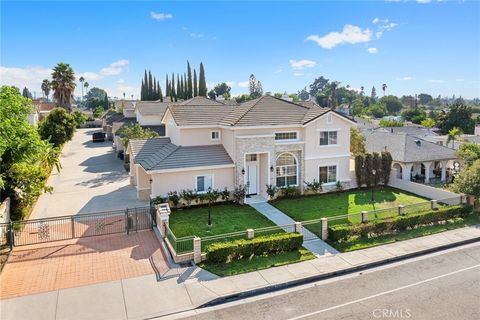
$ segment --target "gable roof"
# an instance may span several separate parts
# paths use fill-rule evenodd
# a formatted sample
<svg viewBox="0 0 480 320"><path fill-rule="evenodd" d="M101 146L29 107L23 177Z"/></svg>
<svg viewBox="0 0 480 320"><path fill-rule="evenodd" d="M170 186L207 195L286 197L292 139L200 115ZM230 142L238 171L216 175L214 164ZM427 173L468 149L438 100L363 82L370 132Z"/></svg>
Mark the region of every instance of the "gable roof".
<svg viewBox="0 0 480 320"><path fill-rule="evenodd" d="M141 101L136 103L136 109L140 114L145 115L158 115L162 117L168 108L169 105L175 104L175 102L170 102L150 101Z"/></svg>
<svg viewBox="0 0 480 320"><path fill-rule="evenodd" d="M164 170L225 165L234 165L232 160L222 145L185 146L179 146L172 144L169 138L154 138L152 139L143 139L131 140L129 145L132 161L141 165L147 171Z"/></svg>
<svg viewBox="0 0 480 320"><path fill-rule="evenodd" d="M422 139L417 137L402 133L394 133L374 131L372 132L364 132L366 140L366 148L368 152L382 152L386 151L390 152L394 161L405 162L411 162L432 161L439 160L456 159L455 150Z"/></svg>
<svg viewBox="0 0 480 320"><path fill-rule="evenodd" d="M221 102L214 100L201 96L197 96L192 98L179 103L179 104L184 105L224 105Z"/></svg>
<svg viewBox="0 0 480 320"><path fill-rule="evenodd" d="M209 125L214 126L218 125L223 118L233 111L234 107L221 104L219 105L177 105L169 106L170 111L176 124L180 126L186 126Z"/></svg>

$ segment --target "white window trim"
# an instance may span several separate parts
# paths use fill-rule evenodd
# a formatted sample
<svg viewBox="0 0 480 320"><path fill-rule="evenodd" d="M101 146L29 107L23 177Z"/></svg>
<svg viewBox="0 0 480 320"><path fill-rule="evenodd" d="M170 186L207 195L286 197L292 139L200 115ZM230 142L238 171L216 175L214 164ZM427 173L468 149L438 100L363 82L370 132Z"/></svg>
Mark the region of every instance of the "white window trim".
<svg viewBox="0 0 480 320"><path fill-rule="evenodd" d="M338 129L317 129L319 132L317 136L317 147L322 148L335 147L339 147L340 145L338 142L340 136L338 132L341 131ZM332 132L335 131L337 132L337 143L335 144L320 145L320 132Z"/></svg>
<svg viewBox="0 0 480 320"><path fill-rule="evenodd" d="M291 186L298 187L299 185L299 162L297 157L293 153L289 152L282 152L276 157L275 162L275 186L277 186L278 188L276 181L277 177L276 172L277 165L277 161L280 156L284 154L289 154L293 156L296 162L296 184L290 185ZM282 186L284 187L279 187L282 188L286 188L286 186Z"/></svg>
<svg viewBox="0 0 480 320"><path fill-rule="evenodd" d="M292 142L300 141L300 137L299 139L300 134L299 130L287 130L283 131L275 131L274 133L274 137L275 143L279 143ZM281 139L279 140L275 139L277 133L294 133L292 132L296 133L297 138L295 139Z"/></svg>
<svg viewBox="0 0 480 320"><path fill-rule="evenodd" d="M221 131L219 130L213 130L211 131L210 132L210 141L220 141L221 139ZM213 137L212 139L212 135L214 132L218 132L218 138L214 139Z"/></svg>
<svg viewBox="0 0 480 320"><path fill-rule="evenodd" d="M324 164L318 165L317 173L318 175L318 181L320 181L320 168L323 167L335 166L336 168L336 180L337 181L333 182L322 183L322 186L331 186L336 184L339 180L339 167L338 163L331 163L329 164ZM328 173L328 168L327 170L327 175Z"/></svg>
<svg viewBox="0 0 480 320"><path fill-rule="evenodd" d="M207 174L200 174L195 176L194 185L194 190L197 190L197 178L200 177L211 176L212 185L211 188L214 189L215 189L214 174L208 173L209 174L205 173ZM203 194L207 192L208 191L197 191L198 194Z"/></svg>
<svg viewBox="0 0 480 320"><path fill-rule="evenodd" d="M333 122L333 118L331 113L328 113L326 116L326 123L328 124L332 124Z"/></svg>

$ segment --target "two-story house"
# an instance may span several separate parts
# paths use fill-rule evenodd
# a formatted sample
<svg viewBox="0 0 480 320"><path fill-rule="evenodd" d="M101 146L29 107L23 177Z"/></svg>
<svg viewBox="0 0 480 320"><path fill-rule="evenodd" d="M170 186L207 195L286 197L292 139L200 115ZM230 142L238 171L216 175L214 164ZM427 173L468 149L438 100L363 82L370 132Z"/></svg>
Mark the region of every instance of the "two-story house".
<svg viewBox="0 0 480 320"><path fill-rule="evenodd" d="M166 195L169 191L179 191L183 189L194 189L198 192L205 192L209 188L233 190L237 186L247 185L247 194L267 197L267 185L275 185L279 187L298 186L303 190L305 181L322 181L325 190L333 186L340 180L347 189L351 185L350 166L350 128L356 124L348 118L329 109L323 109L317 106L306 106L269 96L265 96L236 106L231 106L201 97L196 97L179 104L169 106L164 115L162 121L166 128L166 138L132 140L129 145L131 183L137 186L138 195L140 199Z"/></svg>

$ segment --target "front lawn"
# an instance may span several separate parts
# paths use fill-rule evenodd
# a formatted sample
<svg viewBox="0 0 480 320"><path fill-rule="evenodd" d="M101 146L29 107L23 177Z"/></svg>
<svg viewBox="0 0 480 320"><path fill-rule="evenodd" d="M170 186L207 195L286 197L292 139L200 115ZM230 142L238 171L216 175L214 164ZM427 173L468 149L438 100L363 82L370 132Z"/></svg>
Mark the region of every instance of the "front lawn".
<svg viewBox="0 0 480 320"><path fill-rule="evenodd" d="M288 264L314 259L316 257L309 251L303 248L297 251L285 252L272 255L256 256L252 256L251 258L234 261L229 263L219 264L214 264L208 263L208 260L200 264L199 266L204 269L219 276L228 276L255 271Z"/></svg>
<svg viewBox="0 0 480 320"><path fill-rule="evenodd" d="M275 224L251 207L247 205L242 206L231 204L218 204L211 207L212 227L207 226L208 218L208 206L193 207L175 210L170 214L169 225L176 237L194 236L203 237L241 231L251 228L253 229L274 226Z"/></svg>
<svg viewBox="0 0 480 320"><path fill-rule="evenodd" d="M372 194L370 189L354 190L348 190L343 192L306 196L294 199L278 199L271 202L272 205L289 216L296 221L307 221L322 218L355 213L359 213L364 210L369 211L395 207L401 204L406 205L428 201L422 197L400 190L388 187L375 189L374 194L374 206L372 205L371 198Z"/></svg>

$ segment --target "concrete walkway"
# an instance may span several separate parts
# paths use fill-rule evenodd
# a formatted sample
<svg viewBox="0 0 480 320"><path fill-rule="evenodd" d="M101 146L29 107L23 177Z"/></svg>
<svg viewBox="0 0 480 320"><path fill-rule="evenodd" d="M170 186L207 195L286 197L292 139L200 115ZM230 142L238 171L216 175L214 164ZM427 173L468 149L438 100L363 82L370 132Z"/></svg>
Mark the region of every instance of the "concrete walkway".
<svg viewBox="0 0 480 320"><path fill-rule="evenodd" d="M248 292L261 292L273 287L280 288L303 281L320 279L319 277L337 274L347 271L354 271L361 267L411 256L417 253L421 254L439 247L464 243L466 241L477 241L474 246L480 245L480 226L473 226L449 231L433 235L347 253L341 253L299 263L257 271L230 277L219 278L197 267L171 269L159 279L152 275L74 288L65 289L0 301L1 319L43 319L47 320L86 319L145 319L193 309L213 300Z"/></svg>
<svg viewBox="0 0 480 320"><path fill-rule="evenodd" d="M339 253L336 249L332 247L322 240L316 235L304 227L302 227L302 233L304 234L304 238L303 247L304 247L313 253L318 257ZM294 224L296 222L294 220L282 212L265 201L261 202L256 201L248 204L261 213L270 220L279 226L290 225Z"/></svg>

